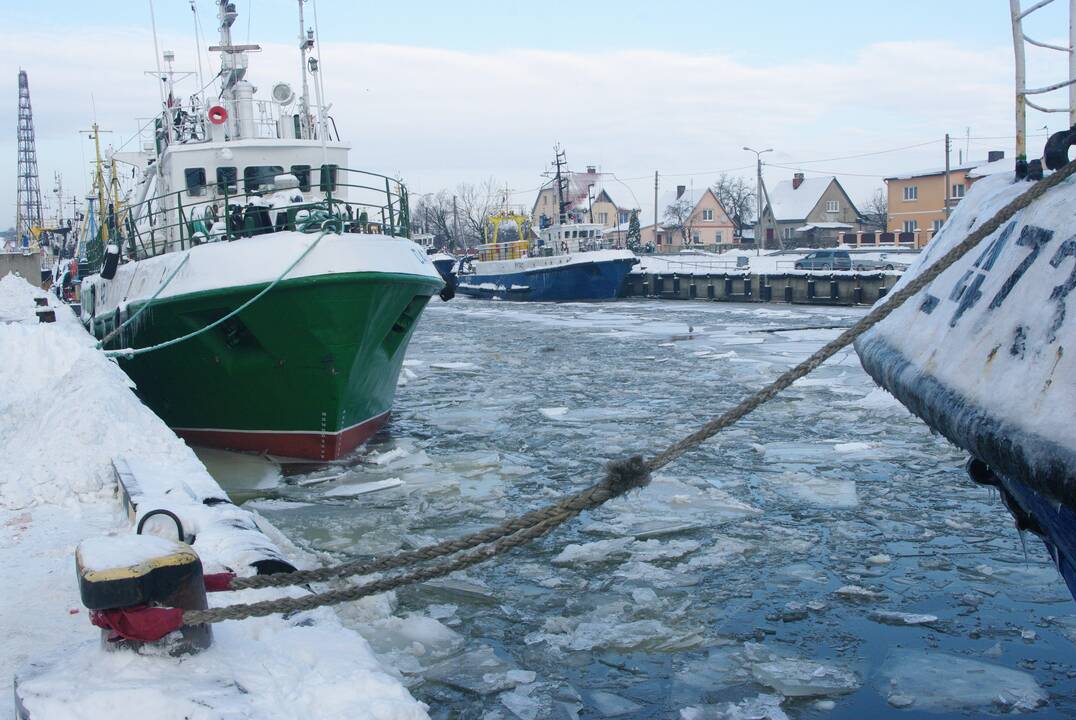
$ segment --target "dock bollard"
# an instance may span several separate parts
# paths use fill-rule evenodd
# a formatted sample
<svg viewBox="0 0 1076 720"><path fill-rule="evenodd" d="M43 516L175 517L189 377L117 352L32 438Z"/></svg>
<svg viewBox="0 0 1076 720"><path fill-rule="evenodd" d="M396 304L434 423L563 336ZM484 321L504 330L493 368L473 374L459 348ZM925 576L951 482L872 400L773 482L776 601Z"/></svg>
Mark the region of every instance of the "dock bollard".
<svg viewBox="0 0 1076 720"><path fill-rule="evenodd" d="M182 610L203 610L208 608L202 565L198 555L189 545L151 535L130 534L87 539L76 549L76 567L83 604L91 611L91 621L102 629L102 642L106 649L127 648L137 650L144 645L163 641L170 655L193 654L212 646L212 632L209 625L182 625Z"/></svg>

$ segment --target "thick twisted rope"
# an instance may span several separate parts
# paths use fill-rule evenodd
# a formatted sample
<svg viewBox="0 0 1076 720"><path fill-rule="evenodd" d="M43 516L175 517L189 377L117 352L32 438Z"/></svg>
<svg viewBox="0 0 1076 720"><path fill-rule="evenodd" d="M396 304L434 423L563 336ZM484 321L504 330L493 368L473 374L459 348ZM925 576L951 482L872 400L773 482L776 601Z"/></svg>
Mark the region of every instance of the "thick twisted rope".
<svg viewBox="0 0 1076 720"><path fill-rule="evenodd" d="M190 257L190 252L188 251L180 262L157 289L136 312L121 324L104 336L101 340L96 343L96 348L100 349L125 328L133 323L148 309L152 306L162 291L166 289L182 267L186 264Z"/></svg>
<svg viewBox="0 0 1076 720"><path fill-rule="evenodd" d="M297 598L284 598L199 611L184 611L183 619L188 625L307 610L342 603L439 577L474 565L539 538L584 511L648 483L652 472L665 466L762 405L817 367L891 314L1012 217L1048 191L1076 173L1075 160L1017 197L923 272L831 342L757 392L647 461L638 456L608 464L606 477L597 484L555 503L478 533L370 563L354 562L317 570L233 580L231 588L277 587L392 569L469 550L456 558L368 583Z"/></svg>

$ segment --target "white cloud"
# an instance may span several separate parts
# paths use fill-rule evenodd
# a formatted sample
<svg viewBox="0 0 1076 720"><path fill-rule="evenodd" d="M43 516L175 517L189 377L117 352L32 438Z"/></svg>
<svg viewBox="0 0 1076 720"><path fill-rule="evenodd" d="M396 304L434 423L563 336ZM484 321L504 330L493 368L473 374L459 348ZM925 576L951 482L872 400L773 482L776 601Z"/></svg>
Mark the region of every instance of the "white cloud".
<svg viewBox="0 0 1076 720"><path fill-rule="evenodd" d="M520 190L538 185L555 141L564 145L574 166L595 162L623 177L650 176L655 168L671 176L667 182L709 182L714 170L751 164L741 146L775 147L774 163L854 154L922 142L971 126L976 136L1010 136L1012 99L1010 50L972 51L957 44L904 41L870 45L842 64L804 57L803 62L753 66L726 55L630 50L596 53L517 50L470 52L380 44L326 44L322 52L326 91L342 135L354 145L351 165L402 175L419 192L493 176ZM43 187L50 188L53 169L63 171L69 186L83 186L91 148L74 133L93 122L92 95L99 123L124 138L157 107L157 90L143 72L152 66L152 43L146 32L89 31L58 44L50 34L14 33L0 48L0 66L29 70ZM818 167L871 175L942 163L941 142L929 148ZM251 80L265 91L277 80L295 81L299 61L290 45L263 44L264 52L251 56ZM193 42L187 37L162 38L161 46L176 49L178 67L194 69ZM14 158L14 107L0 118L0 157ZM865 197L881 180L849 176L844 179L854 196ZM14 199L14 172L0 176L0 195ZM639 180L631 186L645 204L653 181ZM771 167L767 174L774 181L792 172ZM671 175L701 172L690 180ZM1010 142L993 143L1011 152Z"/></svg>

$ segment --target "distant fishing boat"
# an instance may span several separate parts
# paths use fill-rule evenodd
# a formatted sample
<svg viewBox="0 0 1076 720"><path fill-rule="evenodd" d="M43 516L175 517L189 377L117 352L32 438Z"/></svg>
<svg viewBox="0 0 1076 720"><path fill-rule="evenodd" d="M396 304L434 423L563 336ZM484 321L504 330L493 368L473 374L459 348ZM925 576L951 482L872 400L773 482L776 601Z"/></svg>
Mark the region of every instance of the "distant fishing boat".
<svg viewBox="0 0 1076 720"><path fill-rule="evenodd" d="M220 35L221 88L207 99L196 93L185 102L176 97L170 54L165 54L163 110L152 123L146 151L122 157L142 173L129 204L103 182L98 158L99 227L94 275L81 282L82 320L107 349L113 350L144 401L181 436L195 444L321 460L339 458L370 437L388 418L403 358L417 319L443 283L428 255L410 241L407 189L396 178L347 168L349 145L340 141L322 98L312 36L300 46L303 82L299 98L285 82L273 86L270 100L257 100L246 76L249 54L259 46L233 44L230 30L236 18L235 3L219 0ZM271 287L249 307L240 307Z"/></svg>
<svg viewBox="0 0 1076 720"><path fill-rule="evenodd" d="M639 260L630 250L614 247L603 239L603 225L584 221L579 215L568 211L563 153L557 151L555 179L559 210L557 220L547 227L540 228L535 238L527 216L506 206L487 217L487 224L492 227L491 242L480 245L476 254L463 258L457 266L458 292L475 298L527 301L574 301L614 299L620 294L627 274ZM514 223L517 229L518 240L500 241L500 225L506 222Z"/></svg>
<svg viewBox="0 0 1076 720"><path fill-rule="evenodd" d="M1040 534L1074 596L1076 592L1076 423L1072 422L1076 399L1076 313L1070 305L1076 282L1076 228L1072 210L1076 205L1076 178L1070 177L1022 210L911 300L855 343L865 370L932 428L972 455L967 469L974 480L997 487L1020 528ZM1066 165L1076 129L1056 133L1048 140L1042 159L1026 160L1024 106L1028 94L1023 85L1023 35L1019 0L1012 0L1017 73L1017 159L985 167L964 199L893 290L903 286L1031 186L1029 182ZM1070 121L1076 122L1076 95L1070 94Z"/></svg>

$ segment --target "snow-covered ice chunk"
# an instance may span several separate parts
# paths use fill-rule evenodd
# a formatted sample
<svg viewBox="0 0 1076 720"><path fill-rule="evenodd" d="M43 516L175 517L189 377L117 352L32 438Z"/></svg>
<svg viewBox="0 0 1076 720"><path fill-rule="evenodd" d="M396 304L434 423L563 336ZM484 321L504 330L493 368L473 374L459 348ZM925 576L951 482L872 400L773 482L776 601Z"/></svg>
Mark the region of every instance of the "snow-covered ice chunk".
<svg viewBox="0 0 1076 720"><path fill-rule="evenodd" d="M557 565L567 565L590 564L610 562L627 556L629 546L636 542L633 537L604 540L581 544L569 544L551 561Z"/></svg>
<svg viewBox="0 0 1076 720"><path fill-rule="evenodd" d="M895 625L920 625L933 623L938 621L939 617L929 614L918 614L887 610L876 610L868 613L868 618L882 624Z"/></svg>
<svg viewBox="0 0 1076 720"><path fill-rule="evenodd" d="M778 478L779 489L785 494L815 506L843 508L854 507L858 504L858 498L855 480L839 480L816 475L809 475L802 473L786 473Z"/></svg>
<svg viewBox="0 0 1076 720"><path fill-rule="evenodd" d="M838 665L828 665L814 661L795 658L779 658L771 661L759 663L752 666L752 674L758 682L777 691L783 695L791 697L807 697L837 695L853 692L860 687L859 678L854 672Z"/></svg>
<svg viewBox="0 0 1076 720"><path fill-rule="evenodd" d="M523 676L512 672L518 669L509 662L498 657L491 647L482 647L448 659L429 667L425 673L426 680L438 682L482 695L488 695L520 685L528 676L533 682L533 675Z"/></svg>
<svg viewBox="0 0 1076 720"><path fill-rule="evenodd" d="M1030 674L946 653L923 651L902 650L892 653L880 671L880 691L892 703L895 698L901 704L904 698L911 698L914 708L929 710L966 710L977 708L997 707L1007 711L1030 711L1046 703L1049 697Z"/></svg>
<svg viewBox="0 0 1076 720"><path fill-rule="evenodd" d="M869 450L872 446L871 444L863 442L849 442L847 443L838 443L834 445L834 451L838 453L847 454L863 452Z"/></svg>
<svg viewBox="0 0 1076 720"><path fill-rule="evenodd" d="M402 480L398 478L389 478L383 480L353 484L343 485L329 489L324 494L325 497L353 497L393 488L398 487L404 484Z"/></svg>
<svg viewBox="0 0 1076 720"><path fill-rule="evenodd" d="M595 709L604 717L616 717L640 711L643 706L628 699L607 691L596 690L588 693L589 703Z"/></svg>
<svg viewBox="0 0 1076 720"><path fill-rule="evenodd" d="M849 600L864 601L875 601L883 599L887 596L879 591L871 590L858 585L850 584L841 587L834 591L835 594Z"/></svg>
<svg viewBox="0 0 1076 720"><path fill-rule="evenodd" d="M542 415L549 419L558 419L564 416L568 413L569 409L568 407L561 406L557 407L541 408L538 410Z"/></svg>
<svg viewBox="0 0 1076 720"><path fill-rule="evenodd" d="M685 708L680 711L680 720L789 720L788 716L780 707L783 698L767 694L761 694L754 698L747 698L737 703L725 703L720 705L694 706Z"/></svg>

